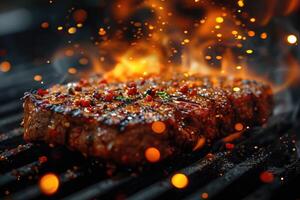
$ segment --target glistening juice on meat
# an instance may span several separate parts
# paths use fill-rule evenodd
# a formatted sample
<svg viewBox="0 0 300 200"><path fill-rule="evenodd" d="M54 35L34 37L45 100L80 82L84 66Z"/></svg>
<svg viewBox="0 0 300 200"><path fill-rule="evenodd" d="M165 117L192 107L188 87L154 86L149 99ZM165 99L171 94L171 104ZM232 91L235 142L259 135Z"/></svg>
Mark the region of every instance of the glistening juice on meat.
<svg viewBox="0 0 300 200"><path fill-rule="evenodd" d="M177 74L169 78L149 77L121 83L108 83L104 79L94 78L64 85L56 85L46 90L41 89L30 93L26 93L24 99L24 138L28 141L44 141L50 144L60 144L65 145L71 149L77 150L87 156L91 156L126 165L135 165L150 162L156 162L168 158L175 154L194 151L199 149L199 143L208 143L234 132L236 124L246 127L264 124L272 112L273 105L272 92L269 86L255 81L224 77L205 77L198 75L189 75Z"/></svg>

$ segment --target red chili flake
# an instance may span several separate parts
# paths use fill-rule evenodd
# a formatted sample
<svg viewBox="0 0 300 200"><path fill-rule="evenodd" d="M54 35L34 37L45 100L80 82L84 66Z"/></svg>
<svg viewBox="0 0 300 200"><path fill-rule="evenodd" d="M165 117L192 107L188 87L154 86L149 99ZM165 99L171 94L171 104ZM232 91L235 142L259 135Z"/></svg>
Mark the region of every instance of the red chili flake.
<svg viewBox="0 0 300 200"><path fill-rule="evenodd" d="M184 86L180 87L179 91L182 93L187 93L189 88L187 85L182 85Z"/></svg>
<svg viewBox="0 0 300 200"><path fill-rule="evenodd" d="M74 89L76 90L74 91L81 91L82 89L82 87L78 85L76 85Z"/></svg>
<svg viewBox="0 0 300 200"><path fill-rule="evenodd" d="M274 181L274 176L272 172L268 171L265 171L261 173L260 176L260 180L265 183L270 183Z"/></svg>
<svg viewBox="0 0 300 200"><path fill-rule="evenodd" d="M79 82L80 85L84 86L88 85L88 81L85 79L81 79Z"/></svg>
<svg viewBox="0 0 300 200"><path fill-rule="evenodd" d="M235 148L234 147L235 145L231 143L226 143L225 146L227 150L231 150Z"/></svg>
<svg viewBox="0 0 300 200"><path fill-rule="evenodd" d="M114 94L110 92L107 92L104 97L105 100L108 101L112 101L114 97Z"/></svg>
<svg viewBox="0 0 300 200"><path fill-rule="evenodd" d="M77 106L79 106L80 105L80 101L77 100L73 103Z"/></svg>
<svg viewBox="0 0 300 200"><path fill-rule="evenodd" d="M135 87L131 87L127 89L127 94L129 95L133 95L137 94L137 88Z"/></svg>
<svg viewBox="0 0 300 200"><path fill-rule="evenodd" d="M152 96L148 95L145 97L145 100L149 102L153 100Z"/></svg>
<svg viewBox="0 0 300 200"><path fill-rule="evenodd" d="M80 105L83 107L89 107L90 105L90 101L89 100L81 99L80 101Z"/></svg>
<svg viewBox="0 0 300 200"><path fill-rule="evenodd" d="M49 93L48 90L40 89L38 89L37 92L38 95L43 96Z"/></svg>
<svg viewBox="0 0 300 200"><path fill-rule="evenodd" d="M38 157L39 163L43 163L47 162L48 158L45 156L41 156L39 158Z"/></svg>
<svg viewBox="0 0 300 200"><path fill-rule="evenodd" d="M47 100L43 100L42 103L45 104L49 104L50 102L50 101L46 99Z"/></svg>
<svg viewBox="0 0 300 200"><path fill-rule="evenodd" d="M177 82L173 82L172 85L174 86L178 86L180 84Z"/></svg>
<svg viewBox="0 0 300 200"><path fill-rule="evenodd" d="M137 86L135 82L130 82L126 85L131 88L133 87L136 87Z"/></svg>
<svg viewBox="0 0 300 200"><path fill-rule="evenodd" d="M190 93L191 96L193 96L197 95L197 90L193 89Z"/></svg>
<svg viewBox="0 0 300 200"><path fill-rule="evenodd" d="M99 84L107 84L108 83L106 79L103 79L99 81Z"/></svg>
<svg viewBox="0 0 300 200"><path fill-rule="evenodd" d="M153 90L152 88L150 92L151 94L149 95L154 96L155 96L157 91L159 90L157 88L153 88Z"/></svg>
<svg viewBox="0 0 300 200"><path fill-rule="evenodd" d="M61 94L56 98L62 99L66 98L66 95L62 94Z"/></svg>
<svg viewBox="0 0 300 200"><path fill-rule="evenodd" d="M101 98L101 94L97 92L96 91L93 95L94 98L99 99Z"/></svg>

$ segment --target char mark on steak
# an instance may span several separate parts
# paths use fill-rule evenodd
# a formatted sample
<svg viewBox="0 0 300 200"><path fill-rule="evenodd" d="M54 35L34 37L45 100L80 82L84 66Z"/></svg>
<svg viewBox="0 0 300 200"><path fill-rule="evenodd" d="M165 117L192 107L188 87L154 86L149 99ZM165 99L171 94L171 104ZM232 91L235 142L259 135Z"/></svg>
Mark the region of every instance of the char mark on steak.
<svg viewBox="0 0 300 200"><path fill-rule="evenodd" d="M110 83L94 78L64 85L56 85L46 90L38 90L32 93L27 93L24 98L24 138L28 141L44 141L48 143L65 145L71 149L77 150L88 156L98 157L107 160L126 165L134 165L146 163L145 152L149 147L155 147L160 153L159 161L178 153L187 152L197 149L200 139L205 138L206 142L211 142L219 138L235 132L235 124L240 123L245 127L249 126L262 125L270 115L273 107L272 94L270 87L264 84L253 81L220 77L216 78L204 77L197 75L186 76L182 75L177 75L170 79L165 79L154 77L142 79L125 83ZM153 127L154 122L161 122L164 126L162 132L157 132Z"/></svg>

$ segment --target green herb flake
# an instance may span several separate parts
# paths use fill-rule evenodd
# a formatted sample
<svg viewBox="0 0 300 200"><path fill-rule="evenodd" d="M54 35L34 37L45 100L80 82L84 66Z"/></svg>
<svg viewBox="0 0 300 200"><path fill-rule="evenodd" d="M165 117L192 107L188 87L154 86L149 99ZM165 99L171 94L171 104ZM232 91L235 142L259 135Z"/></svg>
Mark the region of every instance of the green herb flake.
<svg viewBox="0 0 300 200"><path fill-rule="evenodd" d="M170 97L168 93L164 91L157 91L156 94L158 96L163 100L168 100Z"/></svg>
<svg viewBox="0 0 300 200"><path fill-rule="evenodd" d="M126 102L127 103L132 101L132 99L131 98L127 98L123 96L118 96L114 99L124 102Z"/></svg>

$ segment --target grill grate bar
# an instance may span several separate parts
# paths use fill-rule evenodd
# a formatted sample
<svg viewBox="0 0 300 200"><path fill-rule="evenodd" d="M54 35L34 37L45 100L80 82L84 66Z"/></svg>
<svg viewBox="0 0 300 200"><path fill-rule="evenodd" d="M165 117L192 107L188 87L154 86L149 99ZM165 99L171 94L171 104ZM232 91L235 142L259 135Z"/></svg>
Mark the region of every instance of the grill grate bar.
<svg viewBox="0 0 300 200"><path fill-rule="evenodd" d="M19 145L15 148L11 148L13 149L6 150L0 154L0 161L8 160L12 157L17 155L18 154L23 152L26 151L30 150L33 146L33 144L32 143L28 143L23 145Z"/></svg>
<svg viewBox="0 0 300 200"><path fill-rule="evenodd" d="M292 180L298 177L299 179L300 171L300 162L299 160L285 167L280 169L280 172L275 175L277 175L275 179L272 183L266 184L263 185L246 197L245 196L244 200L259 199L264 200L269 199L273 196L274 197L273 193L274 194L280 190L283 184L288 184ZM283 177L283 180L279 180L281 179L278 177ZM287 199L287 196L284 196L282 199L285 198ZM289 177L286 181L285 177ZM282 198L280 198L277 196L278 200ZM296 197L292 197L289 199L291 199Z"/></svg>
<svg viewBox="0 0 300 200"><path fill-rule="evenodd" d="M15 127L19 127L19 125L23 117L23 113L17 113L17 114L10 116L9 116L4 119L0 121L0 131L3 132L9 131L15 128Z"/></svg>
<svg viewBox="0 0 300 200"><path fill-rule="evenodd" d="M118 180L110 179L102 181L91 186L85 189L75 193L63 199L66 200L70 200L74 199L81 200L88 200L101 195L107 192L112 190L117 187L123 184L123 185L128 183L134 179L133 177L128 177Z"/></svg>
<svg viewBox="0 0 300 200"><path fill-rule="evenodd" d="M30 174L32 174L44 164L44 162L36 161L33 162L26 165L16 169L1 176L0 181L0 188L14 181L17 181L19 177L27 176ZM35 170L32 169L35 168Z"/></svg>
<svg viewBox="0 0 300 200"><path fill-rule="evenodd" d="M106 178L100 177L97 172L100 168L87 169L90 165L86 159L69 161L74 157L62 156L58 159L49 158L50 162L59 162L62 167L53 166L48 164L37 166L43 170L31 171L29 168L39 164L39 161L31 161L41 155L54 150L57 148L50 148L46 145L38 146L34 145L35 149L30 142L27 148L22 145L6 150L0 154L0 163L7 162L7 169L11 172L6 172L0 179L0 187L19 183L24 186L17 186L22 189L17 189L7 198L18 199L39 199L43 197L36 180L29 181L22 178L22 183L18 182L18 177L13 175L14 171L12 167L17 165L22 166L16 169L22 172L21 177L25 177L33 174L36 179L49 170L55 173L59 174L61 186L59 192L53 196L53 198L78 199L107 198L107 196L117 195L116 190L129 194L129 199L154 199L164 197L169 194L173 196L179 194L175 197L186 196L189 191L194 192L188 198L198 197L204 191L209 193L211 198L220 194L225 189L231 189L233 183L240 182L241 177L249 176L250 172L256 170L272 157L274 148L268 148L274 144L274 139L286 134L291 127L291 122L287 123L285 118L284 120L276 121L272 125L256 130L252 129L244 133L244 137L232 152L219 152L216 147L216 154L210 159L203 159L199 160L200 157L190 159L185 163L175 165L161 173L155 172L146 173L150 174L151 178L147 177L144 172L137 176L125 175ZM177 191L170 183L170 175L167 179L163 173L172 174L178 169L187 175L192 180L190 186L185 190ZM19 128L0 135L0 143L6 143L11 140L21 139L22 132L22 128ZM63 189L72 186L78 187L78 184L89 177L89 180L81 184L81 188L65 190ZM12 120L4 123L4 128L8 125L15 125L20 121L16 120ZM22 153L25 153L25 159L16 164L13 160L19 160ZM138 192L128 189L129 185L137 185ZM260 146L262 147L253 151L253 144ZM225 172L223 176L219 178L219 171ZM200 174L203 179L194 181ZM78 169L72 168L74 164L79 165ZM241 149L243 153L243 157L238 154ZM258 186L260 190L265 190L263 186ZM120 188L126 188L123 192ZM253 181L251 176L249 181ZM110 191L115 191L112 193L107 193ZM24 162L30 163L24 165ZM211 169L215 169L214 173ZM29 186L25 183L29 182ZM265 148L266 144L269 147ZM220 146L220 142L217 146Z"/></svg>
<svg viewBox="0 0 300 200"><path fill-rule="evenodd" d="M158 182L138 192L132 196L128 198L128 200L151 199L155 198L173 188L170 182L171 177L168 177L168 178ZM188 167L181 170L180 171L188 176L192 176L199 172L205 173L207 170L209 168L219 160L223 158L226 154L222 153L218 153L211 159L207 159L205 158L198 161Z"/></svg>
<svg viewBox="0 0 300 200"><path fill-rule="evenodd" d="M21 128L17 128L13 130L6 133L0 134L0 145L3 142L8 142L6 141L14 138L19 137L23 135L23 129Z"/></svg>
<svg viewBox="0 0 300 200"><path fill-rule="evenodd" d="M8 103L7 103L0 107L0 117L7 117L7 115L12 114L14 114L21 111L22 106L22 102L19 100L16 100L12 101Z"/></svg>
<svg viewBox="0 0 300 200"><path fill-rule="evenodd" d="M22 137L23 133L22 129L20 127L19 129L15 129L6 133L0 134L0 153L1 153L5 150L13 148L21 144L23 144L25 143Z"/></svg>
<svg viewBox="0 0 300 200"><path fill-rule="evenodd" d="M18 200L36 199L42 195L42 193L40 189L38 184L35 184L15 193L11 196L11 199ZM79 167L74 167L77 169L73 170L69 169L59 175L59 178L61 187L65 187L67 183L68 184L77 179L83 178L85 175L84 169L82 169Z"/></svg>
<svg viewBox="0 0 300 200"><path fill-rule="evenodd" d="M260 152L259 154L255 155L243 162L239 164L230 170L222 176L219 178L212 181L207 185L199 190L198 190L188 197L184 199L188 200L199 199L200 195L204 193L208 193L210 198L212 198L223 190L227 187L233 182L237 180L246 173L253 169L257 166L261 164L271 157L271 153L265 153L267 152L262 153Z"/></svg>
<svg viewBox="0 0 300 200"><path fill-rule="evenodd" d="M279 123L275 123L271 126L264 128L257 129L257 131L246 132L245 135L250 134L250 138L246 139L239 143L231 154L218 157L218 154L215 155L217 158L212 161L212 166L207 163L202 168L197 165L201 165L201 161L197 162L190 166L179 171L192 178L196 176L200 176L206 179L208 178L212 168L219 168L223 166L228 166L231 162L231 157L235 157L238 155L232 156L232 154L239 154L239 152L244 152L244 156L253 158L251 159L253 166L249 166L249 169L245 168L244 171L238 168L236 170L241 172L241 176L242 175L253 169L258 164L266 160L259 160L264 156L266 156L265 159L269 158L272 154L258 154L257 150L253 148L254 145L259 144L262 146L269 145L274 142L273 138L269 138L270 134L274 136L274 132L269 130L277 129L277 132L290 126L284 122L281 122L282 127L278 128L277 125ZM159 197L172 190L174 191L174 187L170 183L170 177L162 181L156 183L136 193L127 199L133 200L140 199L154 199ZM222 183L221 185L223 189L226 184ZM196 198L199 199L199 191L196 196ZM208 181L214 178L218 178L211 176ZM205 182L205 180L201 180L199 184ZM205 158L203 162L208 162ZM241 165L245 164L246 160L244 163L242 161ZM198 180L192 180L197 183ZM211 191L217 191L215 188ZM279 134L283 134L286 132L282 132ZM265 137L269 139L261 139ZM229 168L226 170L231 170L229 165ZM221 163L217 164L218 163L221 159ZM235 178L238 179L240 175ZM253 157L254 154L257 157ZM256 160L259 163L255 163ZM230 172L228 176L231 176ZM232 170L235 171L234 167Z"/></svg>

